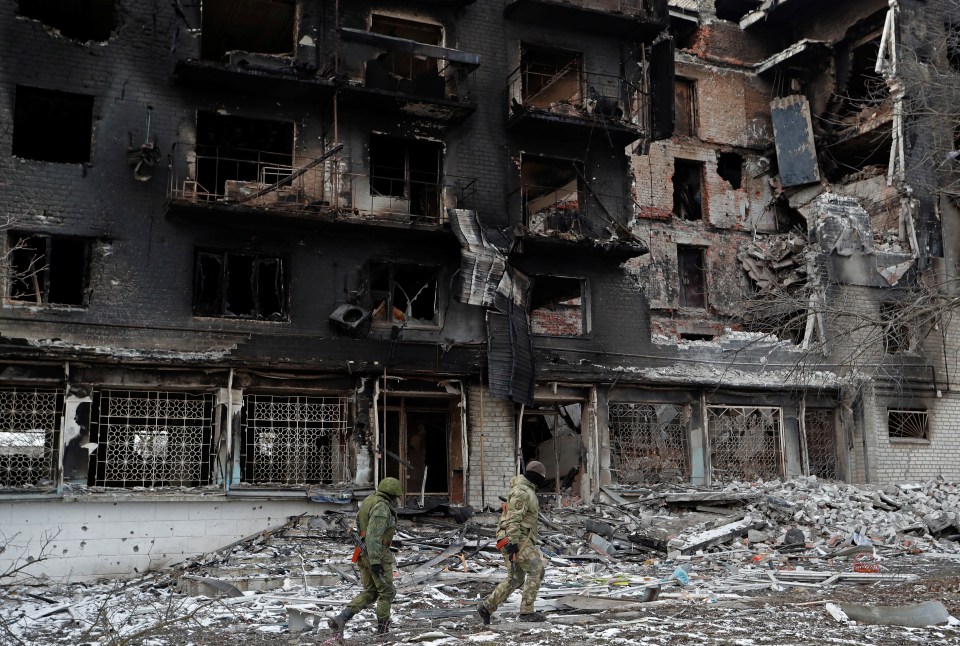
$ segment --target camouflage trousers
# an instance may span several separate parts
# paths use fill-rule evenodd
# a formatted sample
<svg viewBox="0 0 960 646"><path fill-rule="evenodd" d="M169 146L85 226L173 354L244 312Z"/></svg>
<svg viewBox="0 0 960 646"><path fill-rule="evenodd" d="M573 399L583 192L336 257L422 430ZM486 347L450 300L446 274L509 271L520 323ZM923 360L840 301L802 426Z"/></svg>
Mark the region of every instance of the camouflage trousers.
<svg viewBox="0 0 960 646"><path fill-rule="evenodd" d="M507 599L512 592L522 587L520 613L527 614L534 612L535 600L544 575L544 568L539 547L532 541L524 541L512 564L506 555L505 560L509 575L484 599L483 604L491 614Z"/></svg>
<svg viewBox="0 0 960 646"><path fill-rule="evenodd" d="M355 614L376 602L376 616L378 620L388 621L390 617L391 605L396 595L393 572L394 563L390 562L383 562L384 573L381 578L373 575L369 562L365 557L361 557L358 563L360 570L360 582L363 587L363 591L351 600L347 607Z"/></svg>

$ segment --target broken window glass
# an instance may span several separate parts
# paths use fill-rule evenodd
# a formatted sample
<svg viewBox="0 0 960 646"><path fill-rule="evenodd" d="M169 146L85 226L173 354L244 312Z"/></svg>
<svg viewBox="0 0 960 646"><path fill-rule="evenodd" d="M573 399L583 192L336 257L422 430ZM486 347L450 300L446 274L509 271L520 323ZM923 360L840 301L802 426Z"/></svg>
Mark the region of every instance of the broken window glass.
<svg viewBox="0 0 960 646"><path fill-rule="evenodd" d="M582 336L586 330L584 283L583 279L552 276L538 276L534 278L530 301L530 324L532 333L553 336Z"/></svg>
<svg viewBox="0 0 960 646"><path fill-rule="evenodd" d="M87 239L12 232L8 236L8 249L11 274L8 296L12 301L35 304L85 305L89 269L90 243Z"/></svg>
<svg viewBox="0 0 960 646"><path fill-rule="evenodd" d="M198 316L219 316L258 319L285 320L287 316L287 281L282 258L241 253L201 251L196 254L193 313Z"/></svg>
<svg viewBox="0 0 960 646"><path fill-rule="evenodd" d="M81 41L93 41L102 42L108 40L115 26L115 0L19 0L19 15L38 20L56 29L65 37Z"/></svg>
<svg viewBox="0 0 960 646"><path fill-rule="evenodd" d="M702 196L702 188L703 162L675 158L674 163L673 185L674 203L673 211L676 216L686 220L696 221L703 219Z"/></svg>
<svg viewBox="0 0 960 646"><path fill-rule="evenodd" d="M209 484L211 476L211 449L213 433L213 395L155 391L102 390L94 392L91 422L91 440L97 444L97 450L93 452L94 464L91 470L89 484L96 486L123 487L196 486Z"/></svg>
<svg viewBox="0 0 960 646"><path fill-rule="evenodd" d="M374 323L405 326L439 326L439 268L435 266L426 266L385 262L370 262L370 287L372 306L372 318Z"/></svg>
<svg viewBox="0 0 960 646"><path fill-rule="evenodd" d="M250 194L273 185L292 172L294 136L294 124L289 122L224 115L213 112L199 111L197 115L196 170L199 193L210 199L241 200Z"/></svg>
<svg viewBox="0 0 960 646"><path fill-rule="evenodd" d="M678 267L678 272L680 279L679 304L682 307L705 308L707 303L706 294L706 278L704 254L704 248L678 245L677 249Z"/></svg>
<svg viewBox="0 0 960 646"><path fill-rule="evenodd" d="M421 139L406 139L376 134L372 134L370 141L370 194L384 200L375 203L375 209L379 203L386 212L416 215L433 222L439 221L441 212L443 146L441 142Z"/></svg>
<svg viewBox="0 0 960 646"><path fill-rule="evenodd" d="M581 203L582 165L576 161L524 155L522 159L520 171L522 200L524 219L528 228L535 233L565 232L581 233L582 228L581 213Z"/></svg>
<svg viewBox="0 0 960 646"><path fill-rule="evenodd" d="M0 392L0 487L20 487L55 486L60 426L63 409L63 391L28 388L2 388Z"/></svg>
<svg viewBox="0 0 960 646"><path fill-rule="evenodd" d="M295 47L296 0L201 0L201 57L206 60L226 62L231 52L268 54L293 56Z"/></svg>
<svg viewBox="0 0 960 646"><path fill-rule="evenodd" d="M349 480L351 473L348 428L348 401L341 397L326 397L249 394L244 396L244 405L242 413L241 482L251 484L281 484L286 485L331 484Z"/></svg>
<svg viewBox="0 0 960 646"><path fill-rule="evenodd" d="M888 409L888 436L892 439L912 439L929 440L929 421L928 414L925 410L895 409Z"/></svg>
<svg viewBox="0 0 960 646"><path fill-rule="evenodd" d="M91 152L94 96L50 90L18 85L16 89L14 116L12 155L26 159L62 163L84 163L91 161Z"/></svg>

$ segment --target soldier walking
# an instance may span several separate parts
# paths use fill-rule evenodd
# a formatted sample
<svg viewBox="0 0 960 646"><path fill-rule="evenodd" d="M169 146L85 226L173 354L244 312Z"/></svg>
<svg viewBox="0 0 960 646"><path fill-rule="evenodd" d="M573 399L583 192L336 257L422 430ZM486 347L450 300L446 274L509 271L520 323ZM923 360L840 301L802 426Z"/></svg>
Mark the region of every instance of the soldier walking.
<svg viewBox="0 0 960 646"><path fill-rule="evenodd" d="M520 613L518 619L522 621L541 621L545 619L543 613L534 611L535 599L544 575L544 569L538 544L539 508L536 489L544 483L546 474L544 465L538 461L532 461L527 464L523 475L514 477L511 481L511 488L506 502L503 506L497 534L497 545L504 557L509 574L479 605L477 611L483 624L490 624L491 616L513 591L522 586Z"/></svg>
<svg viewBox="0 0 960 646"><path fill-rule="evenodd" d="M363 589L337 616L328 620L329 627L337 633L342 633L347 622L364 608L376 603L377 634L385 634L389 632L391 606L396 594L393 579L395 559L389 549L395 532L397 521L396 503L402 494L400 482L396 478L388 477L380 481L376 492L364 499L359 508L357 519L358 528L365 547L357 559L360 570L360 579Z"/></svg>

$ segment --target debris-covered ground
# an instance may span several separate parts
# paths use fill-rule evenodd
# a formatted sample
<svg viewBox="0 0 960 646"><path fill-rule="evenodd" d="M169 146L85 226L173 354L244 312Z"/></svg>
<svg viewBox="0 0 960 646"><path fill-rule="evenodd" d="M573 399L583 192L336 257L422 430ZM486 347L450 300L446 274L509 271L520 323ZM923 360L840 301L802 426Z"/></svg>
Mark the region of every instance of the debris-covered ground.
<svg viewBox="0 0 960 646"><path fill-rule="evenodd" d="M723 490L607 488L593 505L558 505L542 513L543 555L549 562L537 605L549 618L542 624L517 623L518 595L513 595L488 628L478 623L475 606L505 573L493 544L496 514L454 515L416 512L404 514L396 540L399 570L392 641L430 643L567 644L960 644L960 568L960 487L941 482L871 489L810 479L779 483L739 483ZM148 644L152 646L322 644L332 638L324 617L336 613L358 590L342 514L327 513L316 517L296 517L283 530L260 536L177 568L130 581L87 584L28 582L0 587L0 644L74 645ZM348 624L346 643L373 643L373 614L367 610Z"/></svg>

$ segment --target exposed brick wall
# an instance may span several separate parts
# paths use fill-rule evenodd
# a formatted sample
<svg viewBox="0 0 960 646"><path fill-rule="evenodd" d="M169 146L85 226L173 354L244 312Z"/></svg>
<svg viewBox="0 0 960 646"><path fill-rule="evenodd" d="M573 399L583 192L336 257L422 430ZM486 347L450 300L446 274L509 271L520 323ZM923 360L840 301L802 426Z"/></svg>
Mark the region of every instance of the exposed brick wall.
<svg viewBox="0 0 960 646"><path fill-rule="evenodd" d="M507 496L510 480L517 472L516 443L516 408L514 403L492 398L486 386L471 385L468 390L470 461L470 481L468 485L468 502L475 509L487 508L499 509L500 503L498 496Z"/></svg>

